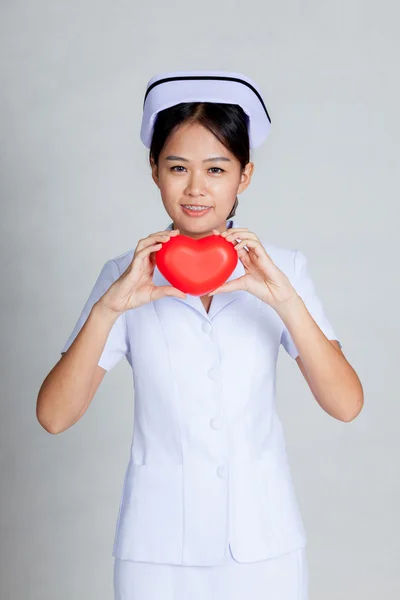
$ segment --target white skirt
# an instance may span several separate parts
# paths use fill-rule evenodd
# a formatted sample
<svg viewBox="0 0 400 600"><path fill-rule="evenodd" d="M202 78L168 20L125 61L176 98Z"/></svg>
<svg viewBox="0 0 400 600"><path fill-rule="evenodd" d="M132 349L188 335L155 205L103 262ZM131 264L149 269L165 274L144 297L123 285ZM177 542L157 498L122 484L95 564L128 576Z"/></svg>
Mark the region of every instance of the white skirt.
<svg viewBox="0 0 400 600"><path fill-rule="evenodd" d="M133 561L114 558L114 600L276 600L308 600L308 568L306 546L293 552L271 559L248 563L236 562L228 546L224 561L218 566L184 566Z"/></svg>

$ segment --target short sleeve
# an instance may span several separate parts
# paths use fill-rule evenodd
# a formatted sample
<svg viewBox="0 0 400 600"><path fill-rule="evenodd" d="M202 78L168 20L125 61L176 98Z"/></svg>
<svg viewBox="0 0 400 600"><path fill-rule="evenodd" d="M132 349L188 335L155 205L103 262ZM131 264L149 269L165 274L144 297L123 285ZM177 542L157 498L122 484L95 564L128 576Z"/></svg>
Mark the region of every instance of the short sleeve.
<svg viewBox="0 0 400 600"><path fill-rule="evenodd" d="M94 304L102 297L112 284L120 275L119 269L115 260L109 260L104 265L92 289L80 315L72 331L61 352L62 353L66 352L73 342L86 321ZM127 357L129 350L129 345L125 311L115 322L109 334L103 351L98 362L99 366L108 371L112 369L123 357Z"/></svg>
<svg viewBox="0 0 400 600"><path fill-rule="evenodd" d="M308 261L304 254L296 249L294 256L294 280L293 285L303 300L309 312L326 337L330 340L337 340L342 348L342 346L325 312L321 299L317 296L314 283L310 275L308 268ZM290 334L285 325L284 325L281 337L281 344L294 360L299 354Z"/></svg>

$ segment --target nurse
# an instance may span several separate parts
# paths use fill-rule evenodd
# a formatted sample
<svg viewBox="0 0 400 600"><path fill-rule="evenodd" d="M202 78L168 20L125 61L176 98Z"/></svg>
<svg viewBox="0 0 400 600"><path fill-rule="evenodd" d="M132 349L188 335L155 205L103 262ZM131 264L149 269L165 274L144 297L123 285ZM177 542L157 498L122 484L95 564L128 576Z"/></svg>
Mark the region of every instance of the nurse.
<svg viewBox="0 0 400 600"><path fill-rule="evenodd" d="M48 432L58 433L74 425L86 411L107 371L125 357L132 368L134 395L133 438L120 501L113 548L115 600L308 600L307 539L293 486L282 427L275 408L276 363L281 345L295 359L317 402L332 417L347 422L355 418L363 407L363 390L359 378L343 354L340 343L314 287L303 252L273 245L236 221L237 196L249 186L254 169L249 150L260 145L268 135L271 119L257 84L244 74L214 71L193 71L159 74L148 82L144 100L141 140L149 150L151 171L170 221L169 226L138 241L136 247L106 262L62 351L62 357L43 382L37 400L37 419ZM239 261L228 281L205 297L190 296L171 286L155 265L155 255L165 242L180 233L196 239L211 235L223 236L234 245Z"/></svg>

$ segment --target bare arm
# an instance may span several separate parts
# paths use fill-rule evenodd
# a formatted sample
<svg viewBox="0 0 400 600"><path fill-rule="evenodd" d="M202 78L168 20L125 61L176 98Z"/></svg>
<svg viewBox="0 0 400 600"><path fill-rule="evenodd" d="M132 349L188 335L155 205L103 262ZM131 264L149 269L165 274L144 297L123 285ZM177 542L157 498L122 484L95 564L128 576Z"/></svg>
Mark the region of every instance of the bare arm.
<svg viewBox="0 0 400 600"><path fill-rule="evenodd" d="M50 433L58 433L67 429L77 422L87 409L97 390L106 372L102 367L98 366L98 362L103 351L110 331L119 315L107 308L100 302L95 303L85 323L71 346L49 373L43 382L38 394L36 412L39 423Z"/></svg>
<svg viewBox="0 0 400 600"><path fill-rule="evenodd" d="M72 344L44 380L38 394L36 413L38 421L50 433L60 433L75 424L86 411L102 380L106 371L97 364L103 352L111 330L119 316L125 312L148 302L167 296L186 297L185 293L169 285L155 286L152 278L155 264L154 253L162 247L162 243L179 234L178 230L151 234L146 238L139 240L131 263L124 273L116 279L98 301L94 303L88 316ZM112 267L113 261L108 261L103 269L104 277L108 283L112 276L106 266ZM101 278L97 283L101 284Z"/></svg>
<svg viewBox="0 0 400 600"><path fill-rule="evenodd" d="M285 324L298 350L299 354L297 362L308 383L315 398L325 412L337 419L346 422L353 420L361 412L364 402L363 388L357 374L340 349L327 338L316 323L309 312L302 298L298 295L293 295L288 301L281 304L277 311Z"/></svg>

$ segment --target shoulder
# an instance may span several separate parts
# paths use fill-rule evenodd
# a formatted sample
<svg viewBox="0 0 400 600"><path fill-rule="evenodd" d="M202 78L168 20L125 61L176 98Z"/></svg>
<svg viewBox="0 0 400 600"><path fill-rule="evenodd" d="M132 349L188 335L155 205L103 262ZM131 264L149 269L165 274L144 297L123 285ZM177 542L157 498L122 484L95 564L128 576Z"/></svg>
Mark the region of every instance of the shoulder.
<svg viewBox="0 0 400 600"><path fill-rule="evenodd" d="M284 247L279 245L273 244L265 240L261 239L261 242L267 253L276 266L288 277L291 282L295 280L298 274L299 260L306 257L298 250L291 248Z"/></svg>
<svg viewBox="0 0 400 600"><path fill-rule="evenodd" d="M134 252L134 248L124 253L106 260L103 264L97 277L95 288L105 290L115 281L119 278L129 265L132 260Z"/></svg>
<svg viewBox="0 0 400 600"><path fill-rule="evenodd" d="M120 275L124 272L132 261L135 249L131 249L127 251L114 257L109 259L106 263L106 265L110 265L110 267L118 271Z"/></svg>

